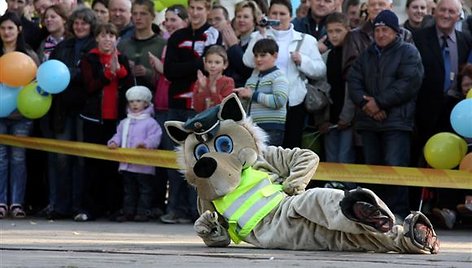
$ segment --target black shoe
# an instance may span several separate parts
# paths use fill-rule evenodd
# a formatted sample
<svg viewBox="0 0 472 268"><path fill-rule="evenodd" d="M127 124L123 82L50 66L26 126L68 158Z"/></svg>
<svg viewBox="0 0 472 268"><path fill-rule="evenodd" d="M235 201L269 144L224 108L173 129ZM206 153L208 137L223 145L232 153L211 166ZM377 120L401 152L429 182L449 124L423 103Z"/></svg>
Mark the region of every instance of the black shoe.
<svg viewBox="0 0 472 268"><path fill-rule="evenodd" d="M69 219L70 217L70 215L63 214L55 211L51 211L47 213L46 217L48 220L52 220Z"/></svg>
<svg viewBox="0 0 472 268"><path fill-rule="evenodd" d="M149 217L147 215L139 214L134 217L134 221L139 222L145 222L149 221Z"/></svg>

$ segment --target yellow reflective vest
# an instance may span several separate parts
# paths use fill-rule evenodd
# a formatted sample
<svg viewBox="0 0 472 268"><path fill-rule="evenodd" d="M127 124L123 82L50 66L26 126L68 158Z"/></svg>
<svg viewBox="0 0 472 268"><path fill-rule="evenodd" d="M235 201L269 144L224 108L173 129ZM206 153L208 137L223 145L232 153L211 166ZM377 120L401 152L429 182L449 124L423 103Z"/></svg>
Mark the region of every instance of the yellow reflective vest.
<svg viewBox="0 0 472 268"><path fill-rule="evenodd" d="M267 173L253 169L249 167L242 172L240 184L236 189L222 197L213 201L215 208L229 223L229 234L231 238L235 243L239 243L255 228L258 223L276 207L278 206L285 196L281 184L272 184Z"/></svg>

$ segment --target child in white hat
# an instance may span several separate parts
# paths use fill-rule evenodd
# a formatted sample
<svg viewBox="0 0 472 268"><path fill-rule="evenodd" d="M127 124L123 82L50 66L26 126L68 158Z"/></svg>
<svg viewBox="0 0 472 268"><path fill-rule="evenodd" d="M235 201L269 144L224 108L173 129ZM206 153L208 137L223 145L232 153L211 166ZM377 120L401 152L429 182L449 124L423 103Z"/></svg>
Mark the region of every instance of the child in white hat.
<svg viewBox="0 0 472 268"><path fill-rule="evenodd" d="M117 128L117 132L108 142L108 148L115 149L119 147L124 148L134 148L157 149L161 141L162 129L154 118L154 109L151 103L152 97L151 91L147 87L141 86L132 86L126 93L126 97L128 101L128 111L127 118L122 120ZM155 173L155 166L149 166L125 163L120 163L119 170L123 175L124 194L123 213L111 220L120 221L120 222L129 220L140 221L147 221L151 211L152 200L153 196L152 180Z"/></svg>

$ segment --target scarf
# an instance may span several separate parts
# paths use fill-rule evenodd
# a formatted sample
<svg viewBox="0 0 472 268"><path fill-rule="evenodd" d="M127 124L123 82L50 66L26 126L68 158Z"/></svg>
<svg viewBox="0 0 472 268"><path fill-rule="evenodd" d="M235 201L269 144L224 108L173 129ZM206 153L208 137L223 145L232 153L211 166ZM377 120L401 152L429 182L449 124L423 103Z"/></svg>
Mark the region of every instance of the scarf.
<svg viewBox="0 0 472 268"><path fill-rule="evenodd" d="M127 143L129 128L130 123L132 119L139 120L143 120L151 117L149 113L128 113L126 120L125 118L123 123L122 140L121 147L123 148L127 148Z"/></svg>

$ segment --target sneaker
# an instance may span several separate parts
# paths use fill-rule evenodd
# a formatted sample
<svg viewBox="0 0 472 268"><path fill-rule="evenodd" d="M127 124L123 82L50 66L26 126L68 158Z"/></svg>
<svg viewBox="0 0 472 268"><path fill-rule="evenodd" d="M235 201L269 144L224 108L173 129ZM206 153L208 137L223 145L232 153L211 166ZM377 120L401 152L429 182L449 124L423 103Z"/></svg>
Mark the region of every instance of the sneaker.
<svg viewBox="0 0 472 268"><path fill-rule="evenodd" d="M439 252L440 244L439 240L436 234L430 221L425 215L420 212L416 211L409 215L405 218L404 229L405 233L405 237L410 237L412 243L419 248L427 251L432 254L436 254Z"/></svg>
<svg viewBox="0 0 472 268"><path fill-rule="evenodd" d="M172 212L170 212L160 217L160 219L163 223L172 224L188 224L192 222L191 220L187 218L179 217L175 214Z"/></svg>
<svg viewBox="0 0 472 268"><path fill-rule="evenodd" d="M437 208L432 209L432 213L435 218L438 222L437 223L442 227L448 229L453 229L454 225L456 221L456 213L453 211L449 209L445 208L441 209Z"/></svg>
<svg viewBox="0 0 472 268"><path fill-rule="evenodd" d="M110 220L116 222L124 222L133 220L134 216L135 215L129 214L118 213L110 217Z"/></svg>
<svg viewBox="0 0 472 268"><path fill-rule="evenodd" d="M0 204L0 219L2 219L6 217L8 212L8 208L6 204Z"/></svg>
<svg viewBox="0 0 472 268"><path fill-rule="evenodd" d="M357 201L353 206L353 212L355 216L359 222L370 226L383 233L387 232L391 230L393 226L393 220L389 216L382 214L381 210L369 203L362 201Z"/></svg>
<svg viewBox="0 0 472 268"><path fill-rule="evenodd" d="M16 205L11 205L10 210L11 215L12 217L17 219L21 219L26 217L26 214L22 206L20 205L14 204Z"/></svg>
<svg viewBox="0 0 472 268"><path fill-rule="evenodd" d="M152 208L149 216L150 219L158 219L162 216L164 215L163 209L162 211L160 208Z"/></svg>
<svg viewBox="0 0 472 268"><path fill-rule="evenodd" d="M89 220L89 218L87 214L85 213L81 213L77 214L74 218L74 221L80 222L84 222Z"/></svg>

